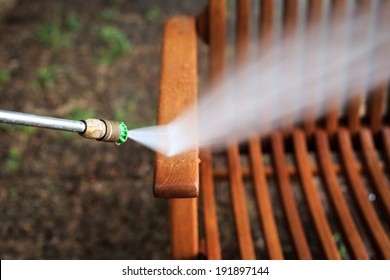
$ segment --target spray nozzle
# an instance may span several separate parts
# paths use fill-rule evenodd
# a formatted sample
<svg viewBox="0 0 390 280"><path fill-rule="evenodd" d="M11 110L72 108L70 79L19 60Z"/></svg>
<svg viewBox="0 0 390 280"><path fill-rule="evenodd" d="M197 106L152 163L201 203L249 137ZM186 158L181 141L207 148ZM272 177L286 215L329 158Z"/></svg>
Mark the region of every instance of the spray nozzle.
<svg viewBox="0 0 390 280"><path fill-rule="evenodd" d="M125 142L127 138L128 131L126 125L122 122L118 122L110 120L100 119L87 119L81 121L85 123L85 131L79 134L85 138L91 139L95 139L99 141L108 142L116 142L117 144L121 144Z"/></svg>

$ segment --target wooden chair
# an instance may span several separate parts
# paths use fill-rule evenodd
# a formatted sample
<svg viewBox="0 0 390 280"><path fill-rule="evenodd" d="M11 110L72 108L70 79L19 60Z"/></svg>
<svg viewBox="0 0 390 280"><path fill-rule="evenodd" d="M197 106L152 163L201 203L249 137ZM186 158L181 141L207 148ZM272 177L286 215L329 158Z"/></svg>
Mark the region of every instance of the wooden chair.
<svg viewBox="0 0 390 280"><path fill-rule="evenodd" d="M303 125L291 127L288 131L273 131L269 137L261 139L253 137L244 146L233 143L223 152L214 153L209 149L194 151L169 158L157 153L154 192L156 196L170 198L171 242L173 259L196 259L202 254L209 259L233 258L252 259L260 258L279 259L339 259L343 258L360 259L390 259L390 190L389 186L390 166L390 105L383 111L388 84L382 84L375 89L366 102L361 98L355 98L350 102L344 115L334 106L322 120L317 120L309 115ZM225 71L226 26L227 16L225 0L210 0L207 9L196 19L185 16L174 17L166 22L164 33L158 124L167 124L190 104L196 103L197 96L197 34L208 44L210 84L216 83ZM236 1L236 51L238 64L245 60L248 54L250 5L249 0ZM274 27L275 0L261 0L258 25L261 48L272 47L272 31ZM283 4L283 32L292 33L296 29L299 13L298 0L285 0ZM306 18L310 22L318 22L321 15L322 1L308 1ZM336 16L346 10L347 0L333 0L331 4L332 16ZM371 1L363 0L356 3L368 9ZM364 104L366 113L362 115L359 110ZM234 233L234 239L228 236L228 232ZM383 10L389 7L382 1Z"/></svg>

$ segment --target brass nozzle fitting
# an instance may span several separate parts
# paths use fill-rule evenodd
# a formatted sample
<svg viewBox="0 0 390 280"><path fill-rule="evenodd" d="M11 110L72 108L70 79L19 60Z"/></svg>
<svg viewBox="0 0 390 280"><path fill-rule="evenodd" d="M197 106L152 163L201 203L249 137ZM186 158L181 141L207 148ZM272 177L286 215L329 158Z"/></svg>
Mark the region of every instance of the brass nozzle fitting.
<svg viewBox="0 0 390 280"><path fill-rule="evenodd" d="M84 132L79 135L89 139L95 139L99 141L108 142L115 142L119 144L125 142L122 140L124 131L123 125L125 124L114 121L102 119L87 119L82 121L86 124L86 128ZM126 130L126 137L127 135L127 128Z"/></svg>

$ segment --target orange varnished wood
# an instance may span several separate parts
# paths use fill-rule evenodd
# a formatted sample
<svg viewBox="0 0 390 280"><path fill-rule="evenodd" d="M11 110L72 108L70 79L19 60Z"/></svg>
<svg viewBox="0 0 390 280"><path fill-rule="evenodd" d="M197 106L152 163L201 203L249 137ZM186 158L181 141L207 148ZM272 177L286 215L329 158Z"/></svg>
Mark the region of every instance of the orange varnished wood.
<svg viewBox="0 0 390 280"><path fill-rule="evenodd" d="M198 198L183 198L181 199L170 199L169 204L171 227L171 259L196 259L198 254L199 246L198 219Z"/></svg>
<svg viewBox="0 0 390 280"><path fill-rule="evenodd" d="M356 88L355 90L359 93L351 98L348 104L347 110L348 122L348 127L351 133L354 134L357 132L360 127L360 113L362 102L363 88ZM370 0L361 0L357 6L356 11L356 17L360 16L361 14L365 14L370 8L372 1ZM366 21L365 28L360 28L358 31L360 36L364 38L369 39L369 23L367 19Z"/></svg>
<svg viewBox="0 0 390 280"><path fill-rule="evenodd" d="M371 129L374 133L379 132L382 125L383 105L385 99L385 95L387 90L387 83L382 83L373 89L368 99L369 123Z"/></svg>
<svg viewBox="0 0 390 280"><path fill-rule="evenodd" d="M209 71L212 85L216 83L221 79L224 72L225 66L225 61L226 27L226 0L209 0L209 16L210 20L209 25L209 32L210 36L209 40L210 44L209 55Z"/></svg>
<svg viewBox="0 0 390 280"><path fill-rule="evenodd" d="M288 38L293 37L297 32L298 20L298 16L299 0L284 0L283 19L283 37ZM284 118L282 127L284 135L290 135L293 125L291 118L287 117L289 118ZM286 65L284 70L286 74L290 71L291 65ZM293 47L297 47L296 43ZM290 50L284 50L288 52Z"/></svg>
<svg viewBox="0 0 390 280"><path fill-rule="evenodd" d="M203 20L208 25L203 28L208 29L203 33L207 34L210 49L209 52L209 73L211 86L216 85L223 75L225 64L226 27L226 4L225 0L220 1L210 0L208 6L205 11L207 14ZM209 149L206 149L201 152L201 184L201 188L203 204L204 222L206 238L206 244L208 259L221 259L221 251L219 239L218 220L217 222L215 195L213 179L212 154Z"/></svg>
<svg viewBox="0 0 390 280"><path fill-rule="evenodd" d="M282 134L279 132L275 132L271 134L272 152L276 173L281 199L283 206L288 225L293 241L295 250L299 259L312 259L312 257L303 228L302 224L296 204L293 197L292 188L287 170L284 156L283 141Z"/></svg>
<svg viewBox="0 0 390 280"><path fill-rule="evenodd" d="M260 47L261 51L266 50L271 46L274 32L274 17L275 1L273 0L262 0L260 4L260 12L259 29Z"/></svg>
<svg viewBox="0 0 390 280"><path fill-rule="evenodd" d="M294 152L298 167L299 173L305 196L310 212L316 230L324 252L327 259L340 259L337 247L333 239L332 233L321 204L321 201L315 185L312 173L310 171L310 163L309 163L305 137L304 132L298 129L294 129L293 134Z"/></svg>
<svg viewBox="0 0 390 280"><path fill-rule="evenodd" d="M390 187L380 166L378 156L377 156L372 136L370 130L366 128L362 128L359 135L360 137L360 142L366 169L368 174L372 180L374 189L378 200L382 203L386 218L390 219Z"/></svg>
<svg viewBox="0 0 390 280"><path fill-rule="evenodd" d="M244 63L247 58L248 54L249 34L249 24L250 4L250 0L237 0L237 19L236 23L237 23L236 29L237 35L236 34L237 55L237 59L240 64Z"/></svg>
<svg viewBox="0 0 390 280"><path fill-rule="evenodd" d="M316 144L317 156L322 173L322 177L325 183L326 188L329 195L330 199L339 221L340 221L341 227L343 233L350 252L355 259L368 259L368 255L365 249L364 244L360 236L347 205L347 203L342 193L340 185L335 171L333 165L328 140L325 131L321 130L316 130Z"/></svg>
<svg viewBox="0 0 390 280"><path fill-rule="evenodd" d="M216 179L223 179L228 177L228 170L224 168L220 168L216 169L213 169L213 174ZM277 174L276 173L272 167L268 166L264 166L264 171L266 176L274 176ZM242 167L241 170L242 170L242 174L244 178L250 178L252 175L251 170L247 167ZM298 171L294 166L287 166L287 171L290 177L291 176L296 175ZM341 172L341 168L339 164L335 163L333 163L333 169L336 174L342 173ZM316 166L311 166L311 171L314 175L318 175L320 173L320 169ZM357 169L359 173L361 173L363 168L362 168L361 164L357 164ZM383 169L384 171L384 166L382 163L378 163L382 171Z"/></svg>
<svg viewBox="0 0 390 280"><path fill-rule="evenodd" d="M163 48L159 106L158 115L158 124L161 125L167 124L172 121L186 108L196 103L197 96L196 37L194 19L190 17L174 17L165 23ZM154 195L158 197L171 198L184 197L189 198L198 196L199 161L197 148L182 154L170 157L157 153L156 160ZM196 120L194 119L194 127L196 127Z"/></svg>
<svg viewBox="0 0 390 280"><path fill-rule="evenodd" d="M241 171L239 151L238 144L233 141L229 143L228 152L228 160L229 166L231 195L237 235L242 259L256 259L253 242L251 234L250 225L243 182L243 177ZM237 52L237 56L236 58L238 66L243 65L246 61L248 55L249 33L249 8L250 0L237 0L237 23L236 28L237 34L236 38ZM237 102L240 102L239 97Z"/></svg>
<svg viewBox="0 0 390 280"><path fill-rule="evenodd" d="M298 20L298 9L299 1L297 0L285 0L284 3L284 32L285 36L290 36L294 34L296 32Z"/></svg>
<svg viewBox="0 0 390 280"><path fill-rule="evenodd" d="M254 248L253 241L251 234L248 212L246 204L246 200L241 171L240 164L240 160L238 146L236 143L230 143L228 150L229 175L230 179L230 189L234 215L236 227L236 231L241 255L241 259L250 260L256 259Z"/></svg>
<svg viewBox="0 0 390 280"><path fill-rule="evenodd" d="M264 168L262 161L261 145L259 139L253 137L249 142L249 154L251 163L252 175L255 191L257 204L264 234L265 241L268 253L270 259L283 259L283 254L274 216L269 192Z"/></svg>
<svg viewBox="0 0 390 280"><path fill-rule="evenodd" d="M389 174L390 176L390 128L386 126L384 126L382 130L382 138L384 149L383 153L384 155L387 167L387 171Z"/></svg>
<svg viewBox="0 0 390 280"><path fill-rule="evenodd" d="M200 192L202 197L203 205L203 215L205 231L206 243L206 251L208 259L212 260L216 260L221 259L221 251L219 239L219 234L217 216L215 201L215 194L213 176L212 159L212 155L210 149L205 149L200 152L201 162L200 166L201 174L200 180L201 184Z"/></svg>
<svg viewBox="0 0 390 280"><path fill-rule="evenodd" d="M333 134L336 132L338 126L338 122L339 110L338 105L336 99L339 93L334 92L336 93L333 93L335 97L334 96L335 101L331 104L328 112L326 116L326 119L325 126L328 133ZM347 8L347 0L335 0L331 2L333 5L333 14L332 16L335 21L342 19L345 16ZM332 82L338 83L341 81L338 81L338 77L334 77L334 78ZM337 26L333 26L331 25L330 27L332 30L336 30ZM339 38L342 39L344 38Z"/></svg>
<svg viewBox="0 0 390 280"><path fill-rule="evenodd" d="M174 17L165 23L162 59L162 66L158 120L158 124L166 124L170 122L188 106L196 102L197 87L196 58L196 39L194 19L190 17ZM161 154L157 154L156 159L155 184L154 192L157 197L196 197L198 193L198 154L195 150L187 153L169 158ZM171 238L172 250L171 255L173 259L193 259L197 257L199 247L197 198L188 199L170 199Z"/></svg>
<svg viewBox="0 0 390 280"><path fill-rule="evenodd" d="M308 1L308 20L307 24L310 26L318 26L321 21L321 14L323 2L322 0L315 1ZM304 122L304 126L306 134L309 135L313 134L314 130L316 126L315 113L313 109L309 109L307 112L307 115ZM321 39L321 35L318 31L318 33L314 34L308 39L307 46L308 49L314 48L318 48ZM315 95L316 88L313 88L314 94ZM316 98L315 96L311 96L310 98ZM305 90L310 90L309 88Z"/></svg>
<svg viewBox="0 0 390 280"><path fill-rule="evenodd" d="M356 167L356 161L351 142L350 135L347 129L340 128L338 132L338 141L342 160L345 170L352 192L367 226L370 234L376 247L383 258L388 259L390 258L390 244L388 236L383 228L377 215L373 207L368 199L368 194L365 188L361 177L360 177Z"/></svg>
<svg viewBox="0 0 390 280"><path fill-rule="evenodd" d="M375 67L380 70L374 73L381 82L374 88L368 98L368 105L369 125L372 132L375 133L379 132L382 126L382 122L384 106L385 97L389 83L389 76L390 54L390 43L388 39L385 44L378 49L373 55L377 55L376 63ZM390 20L390 5L389 1L379 1L379 12L377 16L378 26L376 26L376 30L381 30L377 33L381 34L388 32ZM387 108L388 113L389 115L390 108ZM388 103L390 106L390 101Z"/></svg>
<svg viewBox="0 0 390 280"><path fill-rule="evenodd" d="M283 259L283 253L277 230L276 223L272 207L271 200L266 179L265 170L262 161L262 155L260 139L257 137L252 137L249 141L249 156L251 164L251 173L254 186L258 210L261 222L268 254L270 259ZM263 0L260 4L259 39L260 37L260 51L265 53L272 45L274 20L274 0ZM249 18L248 20L248 33L249 31ZM248 46L248 39L246 39L247 44Z"/></svg>
<svg viewBox="0 0 390 280"><path fill-rule="evenodd" d="M389 185L384 173L384 164L378 161L373 141L373 134L382 131L383 156L386 161L387 172L390 172L390 129L383 126L383 106L387 83L382 83L375 88L367 103L368 129L359 130L361 125L360 109L362 102L361 96L351 100L347 105L346 118L348 130L340 126L340 110L337 106L337 95L341 92L333 92L335 103L331 105L325 118L325 130L316 128L315 111L309 113L304 121L304 129L307 136L315 135L316 151L319 166L309 164L308 156L308 140L302 130L293 128L290 120L286 120L282 130L273 132L270 138L274 166L264 166L262 160L263 153L259 137L255 136L250 139L246 151L249 155L250 166L241 166L239 146L232 140L227 150L228 168L214 169L212 152L208 148L201 152L201 192L203 203L203 216L205 239L204 247L209 259L221 259L221 248L217 216L217 209L213 179L229 179L234 218L240 252L243 259L252 259L256 257L247 207L244 180L252 180L267 252L271 259L283 259L283 253L278 233L266 176L276 176L282 204L297 257L301 259L311 259L312 257L294 197L289 175L299 175L309 210L326 257L330 259L339 259L340 255L332 238L332 233L323 209L313 176L321 172L329 198L338 220L351 257L358 259L367 259L368 255L341 189L337 175L344 172L349 182L349 186L370 238L379 256L386 259L390 259L390 245L389 238L373 206L369 201L362 175L366 174L370 175L377 198L384 206L384 211L389 215ZM190 30L174 35L167 35L169 21L165 29L163 55L163 67L159 113L159 124L166 124L185 108L187 93L196 89L196 49L193 22ZM227 17L226 0L209 0L209 5L198 19L197 25L199 34L209 46L209 71L211 88L223 78L225 68L226 44L226 25ZM172 257L176 259L194 259L199 251L197 199L171 199L170 206L172 229ZM242 65L248 59L249 19L252 14L249 0L237 0L237 17L236 56L238 65ZM274 24L275 0L261 0L260 5L259 29L260 53L272 47L272 41L275 28ZM299 0L285 0L283 4L283 37L293 36L297 30L299 13L304 12L298 9ZM181 191L194 190L193 185L189 188L187 183L199 177L182 170L161 169L161 162L157 162L156 175L165 174L161 178L186 185ZM314 25L321 21L321 9L323 0L308 1L308 25ZM293 133L293 147L297 166L288 166L285 159L283 135ZM167 89L170 82L174 84L176 71L185 76L183 90L177 90L172 97L164 97L163 84ZM334 20L346 16L348 0L333 0L331 4ZM360 148L363 153L363 164L358 163L355 158L350 135L359 132ZM342 163L333 163L329 142L336 133ZM356 1L357 14L371 5L369 0ZM183 71L178 62L184 57L193 61ZM173 44L174 54L167 53L167 42L180 41ZM197 163L197 150L196 157L190 156L181 162ZM386 13L387 2L381 1L381 17ZM313 41L307 42L307 48L319 42ZM164 101L170 104L164 113ZM331 22L329 29L331 36L334 29ZM184 24L172 29L188 28ZM190 81L194 78L195 89ZM173 173L184 177L176 177L176 182ZM188 35L189 40L181 40ZM383 62L387 68L389 62ZM339 83L336 76L334 82Z"/></svg>

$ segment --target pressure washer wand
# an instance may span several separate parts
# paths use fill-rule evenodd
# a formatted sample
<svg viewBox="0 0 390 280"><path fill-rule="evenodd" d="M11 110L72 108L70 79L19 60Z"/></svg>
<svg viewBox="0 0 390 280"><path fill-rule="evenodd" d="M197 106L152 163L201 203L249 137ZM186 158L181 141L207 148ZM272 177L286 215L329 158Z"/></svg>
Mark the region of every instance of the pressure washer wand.
<svg viewBox="0 0 390 280"><path fill-rule="evenodd" d="M110 142L115 142L118 144L124 143L127 139L128 131L126 125L122 122L118 122L109 120L92 118L78 121L37 115L3 110L0 110L0 122L9 124L31 126L64 131L75 132L87 139L95 139L99 141Z"/></svg>

